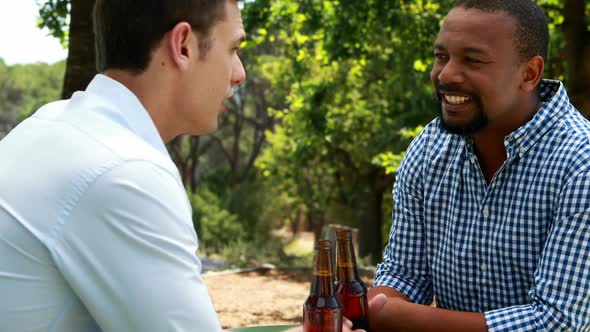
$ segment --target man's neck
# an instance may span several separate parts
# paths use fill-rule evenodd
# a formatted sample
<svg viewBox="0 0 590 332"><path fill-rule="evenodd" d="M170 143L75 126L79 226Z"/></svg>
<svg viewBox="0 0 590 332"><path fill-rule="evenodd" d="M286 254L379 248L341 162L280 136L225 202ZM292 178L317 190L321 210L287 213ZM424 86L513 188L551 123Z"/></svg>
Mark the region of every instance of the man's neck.
<svg viewBox="0 0 590 332"><path fill-rule="evenodd" d="M529 110L526 112L517 112L511 113L512 119L506 121L504 126L488 127L481 130L473 136L474 148L476 154L482 171L487 183L490 184L494 176L502 166L507 159L507 155L504 143L504 138L531 120L542 105L542 103L535 97L520 107L520 110Z"/></svg>
<svg viewBox="0 0 590 332"><path fill-rule="evenodd" d="M129 89L138 99L145 109L152 120L163 141L167 142L173 138L167 129L169 120L168 122L165 116L166 112L166 97L170 94L163 87L155 86L154 82L163 81L148 71L140 74L136 74L121 70L114 70L106 70L103 74L117 81Z"/></svg>
<svg viewBox="0 0 590 332"><path fill-rule="evenodd" d="M506 160L507 156L504 144L504 135L491 131L479 133L473 137L475 154L476 154L481 169L487 184L490 184L494 176Z"/></svg>

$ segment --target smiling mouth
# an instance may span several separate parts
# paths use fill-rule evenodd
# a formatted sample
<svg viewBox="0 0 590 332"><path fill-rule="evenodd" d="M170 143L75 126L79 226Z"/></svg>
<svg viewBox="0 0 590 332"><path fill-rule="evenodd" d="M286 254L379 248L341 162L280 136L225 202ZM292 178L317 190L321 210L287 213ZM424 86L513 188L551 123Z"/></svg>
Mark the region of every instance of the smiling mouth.
<svg viewBox="0 0 590 332"><path fill-rule="evenodd" d="M468 97L448 94L442 94L443 98L445 102L451 105L460 105L464 104L469 103L472 99Z"/></svg>

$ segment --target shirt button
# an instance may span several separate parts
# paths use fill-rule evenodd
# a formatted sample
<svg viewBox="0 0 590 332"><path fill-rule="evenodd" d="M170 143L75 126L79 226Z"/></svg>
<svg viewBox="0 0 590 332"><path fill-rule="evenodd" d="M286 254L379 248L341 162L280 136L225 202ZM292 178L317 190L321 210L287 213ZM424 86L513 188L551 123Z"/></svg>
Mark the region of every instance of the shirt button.
<svg viewBox="0 0 590 332"><path fill-rule="evenodd" d="M488 266L484 263L483 265L482 263L480 267L483 272L486 272L488 270Z"/></svg>
<svg viewBox="0 0 590 332"><path fill-rule="evenodd" d="M487 218L488 216L489 218L489 211L488 207L484 207L483 212L483 216Z"/></svg>

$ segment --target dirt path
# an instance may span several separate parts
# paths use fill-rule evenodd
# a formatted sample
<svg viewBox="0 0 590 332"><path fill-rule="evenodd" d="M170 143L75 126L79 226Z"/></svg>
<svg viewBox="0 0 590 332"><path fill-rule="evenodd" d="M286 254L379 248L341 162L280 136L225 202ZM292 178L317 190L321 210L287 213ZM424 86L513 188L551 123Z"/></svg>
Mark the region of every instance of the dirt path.
<svg viewBox="0 0 590 332"><path fill-rule="evenodd" d="M309 292L311 269L299 269L289 270L273 269L259 272L220 274L206 274L204 278L223 328L257 325L266 325L295 324L300 323L302 314L302 306ZM372 280L372 273L362 273L363 279L368 286Z"/></svg>

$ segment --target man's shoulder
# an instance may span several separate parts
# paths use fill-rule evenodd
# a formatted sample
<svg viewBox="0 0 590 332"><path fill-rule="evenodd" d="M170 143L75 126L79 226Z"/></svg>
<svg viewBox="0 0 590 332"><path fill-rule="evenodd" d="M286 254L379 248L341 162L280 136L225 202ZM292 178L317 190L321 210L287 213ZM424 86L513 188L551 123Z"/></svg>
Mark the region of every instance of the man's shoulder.
<svg viewBox="0 0 590 332"><path fill-rule="evenodd" d="M119 119L120 113L111 111L113 105L97 103L91 107L84 105L71 105L71 101L61 101L43 106L33 117L32 121L42 122L32 126L52 128L47 131L48 139L64 139L68 141L66 145L81 155L90 157L100 163L100 159L117 160L123 162L127 160L143 160L150 161L165 167L174 167L168 155L163 153L151 145L125 124L123 120Z"/></svg>
<svg viewBox="0 0 590 332"><path fill-rule="evenodd" d="M443 129L440 124L440 119L436 118L426 125L413 140L406 151L405 155L398 171L399 175L403 177L405 173L414 177L418 169L428 172L438 169L447 167L457 161L456 156L458 155L457 151L465 148L465 139L460 135L450 134Z"/></svg>
<svg viewBox="0 0 590 332"><path fill-rule="evenodd" d="M446 131L441 127L440 118L437 117L425 126L415 138L410 145L407 152L411 154L419 153L424 155L439 154L443 153L448 150L453 151L458 147L463 147L465 139L459 135L451 134Z"/></svg>
<svg viewBox="0 0 590 332"><path fill-rule="evenodd" d="M560 136L560 141L578 141L582 142L589 141L590 135L590 121L581 114L570 101L565 87L561 81L544 79L541 85L540 97L544 104L539 116L541 117L540 124L549 125L549 138L557 136Z"/></svg>
<svg viewBox="0 0 590 332"><path fill-rule="evenodd" d="M590 171L590 121L580 114L572 105L560 119L558 125L552 133L550 143L556 157L552 159L556 159L558 163L564 163L570 166L568 168L573 173L577 173L581 171Z"/></svg>
<svg viewBox="0 0 590 332"><path fill-rule="evenodd" d="M556 125L551 128L546 135L546 144L551 144L555 149L564 153L571 153L573 149L580 151L590 149L590 121L583 116L573 105L568 103L563 108L557 115L557 120Z"/></svg>
<svg viewBox="0 0 590 332"><path fill-rule="evenodd" d="M569 101L562 85L551 99L546 100L544 105L537 115L538 120L530 133L521 143L519 147L526 157L550 173L553 179L559 178L565 181L578 174L590 172L590 123Z"/></svg>
<svg viewBox="0 0 590 332"><path fill-rule="evenodd" d="M446 132L441 126L441 121L440 117L436 117L427 124L421 132L420 135L427 135L433 137L441 137L452 136Z"/></svg>
<svg viewBox="0 0 590 332"><path fill-rule="evenodd" d="M149 163L176 176L177 171L169 156L151 145L130 129L103 113L85 108L71 108L68 100L48 104L18 126L0 143L0 155L11 155L15 163L21 164L40 165L44 171L39 174L52 174L51 178L56 180L70 178L76 174L87 177L91 174L100 173L113 166L138 161Z"/></svg>
<svg viewBox="0 0 590 332"><path fill-rule="evenodd" d="M586 118L576 109L571 104L569 108L568 108L560 119L560 124L561 128L564 132L568 133L567 138L570 140L578 140L583 142L590 143L590 121Z"/></svg>
<svg viewBox="0 0 590 332"><path fill-rule="evenodd" d="M84 123L73 124L80 134L87 137L97 146L108 151L112 157L123 161L128 160L136 160L141 159L151 161L155 163L168 165L170 161L169 157L158 150L133 131L108 117L101 114L89 114L85 120L93 124L87 127Z"/></svg>

